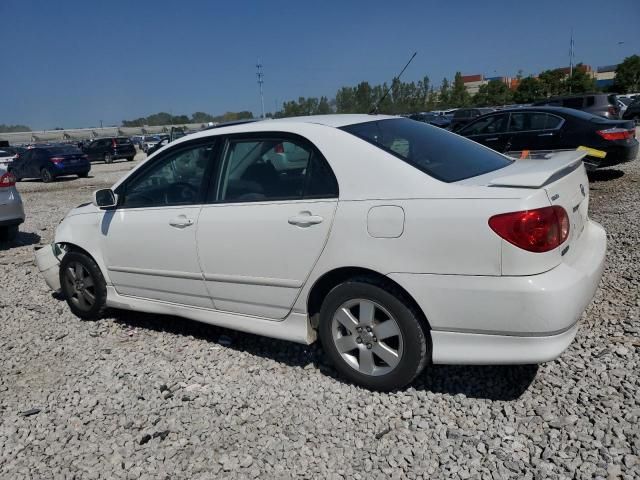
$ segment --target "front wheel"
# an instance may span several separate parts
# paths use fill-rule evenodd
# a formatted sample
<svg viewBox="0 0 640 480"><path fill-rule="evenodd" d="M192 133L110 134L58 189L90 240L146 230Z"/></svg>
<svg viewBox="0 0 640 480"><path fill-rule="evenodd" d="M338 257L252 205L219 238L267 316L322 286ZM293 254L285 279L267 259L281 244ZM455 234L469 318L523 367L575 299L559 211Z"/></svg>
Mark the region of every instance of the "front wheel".
<svg viewBox="0 0 640 480"><path fill-rule="evenodd" d="M41 180L45 183L49 183L55 180L53 173L46 167L41 170Z"/></svg>
<svg viewBox="0 0 640 480"><path fill-rule="evenodd" d="M366 279L359 279L345 282L333 288L324 300L320 313L319 335L326 354L338 371L352 382L369 389L387 391L403 387L412 381L424 368L429 358L430 346L427 329L423 325L414 309L400 294Z"/></svg>
<svg viewBox="0 0 640 480"><path fill-rule="evenodd" d="M83 172L76 175L80 178L87 178L89 174L89 172Z"/></svg>
<svg viewBox="0 0 640 480"><path fill-rule="evenodd" d="M129 161L129 162L134 160L134 158L132 155L131 157L127 157L126 160Z"/></svg>
<svg viewBox="0 0 640 480"><path fill-rule="evenodd" d="M111 154L109 153L105 153L104 158L104 162L107 164L109 164L113 162L113 158Z"/></svg>
<svg viewBox="0 0 640 480"><path fill-rule="evenodd" d="M106 283L100 269L93 259L85 254L77 252L68 252L63 258L60 265L60 281L62 292L72 312L80 318L88 320L100 319L106 308Z"/></svg>

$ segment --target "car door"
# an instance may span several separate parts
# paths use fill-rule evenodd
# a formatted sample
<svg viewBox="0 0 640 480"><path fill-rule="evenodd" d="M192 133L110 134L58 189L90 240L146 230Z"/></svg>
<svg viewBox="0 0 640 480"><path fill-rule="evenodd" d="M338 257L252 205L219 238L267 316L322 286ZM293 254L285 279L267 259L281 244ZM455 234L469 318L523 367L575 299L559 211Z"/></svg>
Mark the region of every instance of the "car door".
<svg viewBox="0 0 640 480"><path fill-rule="evenodd" d="M222 166L215 189L211 189L210 203L202 207L197 234L198 249L205 282L217 309L225 311L277 319L283 318L289 313L295 300L321 253L328 237L338 200L338 186L334 175L321 153L304 138L287 134L265 133L261 134L228 137L222 150Z"/></svg>
<svg viewBox="0 0 640 480"><path fill-rule="evenodd" d="M31 155L31 150L27 150L27 151L21 154L11 163L10 170L16 177L18 179L24 178L24 167L28 161Z"/></svg>
<svg viewBox="0 0 640 480"><path fill-rule="evenodd" d="M511 151L536 150L551 150L559 147L560 143L561 128L564 122L564 119L556 115L543 112L512 112L508 130L509 132L509 140L506 150Z"/></svg>
<svg viewBox="0 0 640 480"><path fill-rule="evenodd" d="M212 308L213 304L204 284L196 250L196 232L198 216L206 191L214 159L214 142L207 140L185 143L165 152L147 164L117 188L118 204L117 209L106 212L101 223L102 247L110 279L119 294L198 307Z"/></svg>
<svg viewBox="0 0 640 480"><path fill-rule="evenodd" d="M507 126L509 117L509 113L499 113L484 116L475 120L465 127L461 129L458 133L499 152L503 152L507 144L508 139L507 132Z"/></svg>
<svg viewBox="0 0 640 480"><path fill-rule="evenodd" d="M91 161L95 161L99 159L101 160L102 158L98 158L97 154L97 150L100 140L95 140L91 142L90 142L84 150L84 151L87 155L89 160Z"/></svg>

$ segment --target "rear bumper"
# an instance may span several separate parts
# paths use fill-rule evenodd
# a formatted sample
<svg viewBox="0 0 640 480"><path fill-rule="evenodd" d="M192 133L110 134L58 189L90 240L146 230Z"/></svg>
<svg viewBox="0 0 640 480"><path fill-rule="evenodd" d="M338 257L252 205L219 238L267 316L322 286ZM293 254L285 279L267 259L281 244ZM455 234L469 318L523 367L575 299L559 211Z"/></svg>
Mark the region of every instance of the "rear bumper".
<svg viewBox="0 0 640 480"><path fill-rule="evenodd" d="M614 146L607 150L607 155L603 158L585 157L584 162L587 167L596 168L604 168L632 161L636 159L639 151L639 142L636 140L629 145Z"/></svg>
<svg viewBox="0 0 640 480"><path fill-rule="evenodd" d="M7 226L18 225L24 222L25 216L23 205L21 199L15 190L14 193L8 200L0 204L0 226Z"/></svg>
<svg viewBox="0 0 640 480"><path fill-rule="evenodd" d="M494 276L436 275L398 273L389 275L409 292L422 308L432 328L434 360L452 363L525 363L539 358L544 361L560 354L572 340L580 317L594 296L602 274L606 248L606 232L596 223L589 220L574 252L569 252L562 263L548 272L529 276ZM517 347L541 345L546 342L552 346L538 353ZM453 350L450 345L459 340L461 347ZM475 351L468 347L476 341ZM505 346L506 351L500 351L499 345ZM442 339L443 345L436 345ZM448 353L443 351L445 345Z"/></svg>

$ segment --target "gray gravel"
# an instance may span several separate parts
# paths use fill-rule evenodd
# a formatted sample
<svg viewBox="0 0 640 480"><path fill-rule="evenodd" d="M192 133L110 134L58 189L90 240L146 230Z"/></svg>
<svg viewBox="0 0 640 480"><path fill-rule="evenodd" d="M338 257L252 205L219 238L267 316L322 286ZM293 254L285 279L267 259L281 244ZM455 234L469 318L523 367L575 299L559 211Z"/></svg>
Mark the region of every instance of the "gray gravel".
<svg viewBox="0 0 640 480"><path fill-rule="evenodd" d="M373 393L342 382L324 360L321 350L203 325L177 318L118 311L100 322L84 322L71 315L64 303L53 298L32 263L33 245L51 241L56 224L70 208L89 199L91 191L120 177L132 164L93 165L94 178L53 183L26 182L18 184L29 216L15 244L0 246L0 478L130 478L340 478L581 479L640 478L640 286L640 161L592 175L591 216L605 226L609 235L607 266L599 291L584 316L578 338L559 360L536 367L432 367L405 390L389 394Z"/></svg>

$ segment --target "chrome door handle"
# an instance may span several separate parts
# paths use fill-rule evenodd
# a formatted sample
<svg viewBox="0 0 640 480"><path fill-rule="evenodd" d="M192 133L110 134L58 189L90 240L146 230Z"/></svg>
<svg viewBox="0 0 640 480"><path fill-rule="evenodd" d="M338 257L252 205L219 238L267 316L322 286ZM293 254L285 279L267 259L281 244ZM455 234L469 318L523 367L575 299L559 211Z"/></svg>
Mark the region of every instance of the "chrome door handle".
<svg viewBox="0 0 640 480"><path fill-rule="evenodd" d="M488 138L484 140L486 141L497 141L498 139L498 137L493 137L495 138Z"/></svg>
<svg viewBox="0 0 640 480"><path fill-rule="evenodd" d="M550 133L546 133L538 134L538 137L552 136L555 134L551 132Z"/></svg>
<svg viewBox="0 0 640 480"><path fill-rule="evenodd" d="M317 224L321 223L323 221L323 217L316 215L311 215L311 213L307 211L303 212L300 212L300 214L289 218L288 221L289 224L298 226L302 227L306 227Z"/></svg>
<svg viewBox="0 0 640 480"><path fill-rule="evenodd" d="M169 223L170 226L178 228L184 228L190 226L194 224L194 220L190 219L183 215L181 215L177 217L170 220Z"/></svg>

